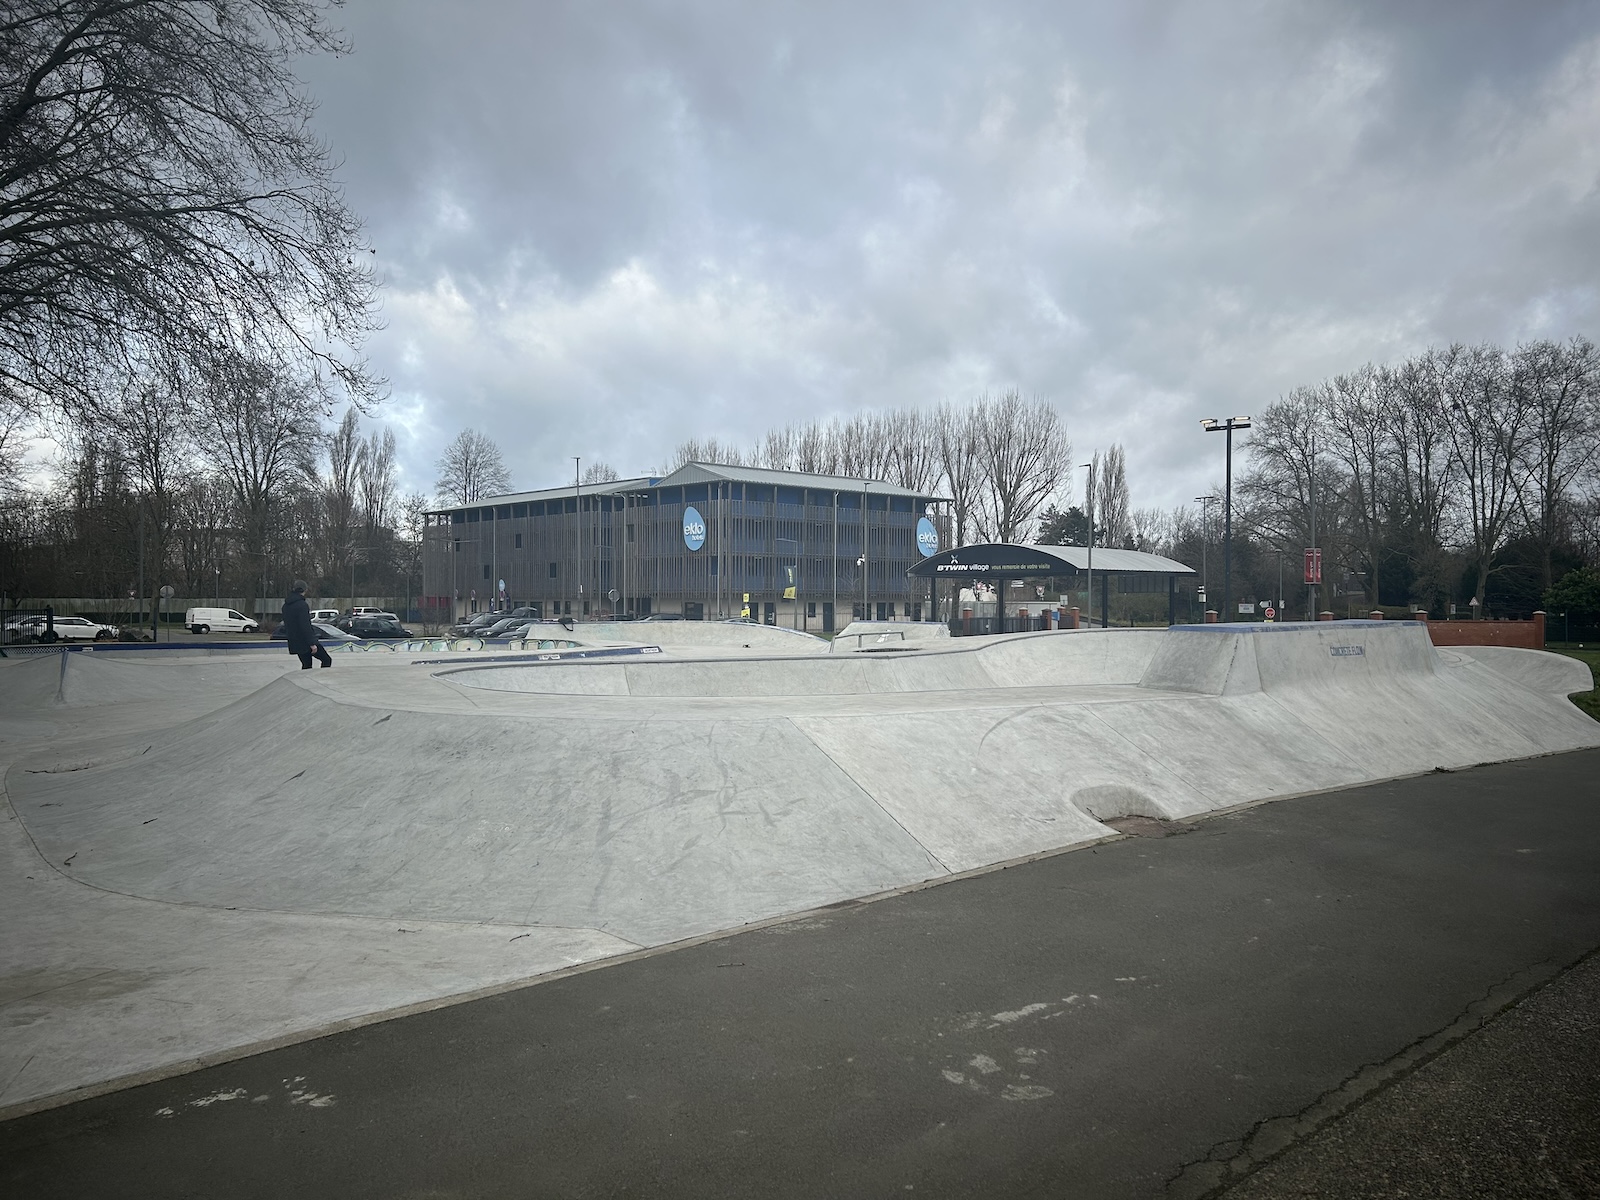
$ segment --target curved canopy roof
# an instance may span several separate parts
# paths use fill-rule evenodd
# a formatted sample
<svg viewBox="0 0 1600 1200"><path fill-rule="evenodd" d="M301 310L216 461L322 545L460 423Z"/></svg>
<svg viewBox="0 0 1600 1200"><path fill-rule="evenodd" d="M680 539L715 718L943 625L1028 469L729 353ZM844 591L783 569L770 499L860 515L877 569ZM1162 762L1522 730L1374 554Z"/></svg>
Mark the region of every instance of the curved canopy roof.
<svg viewBox="0 0 1600 1200"><path fill-rule="evenodd" d="M1075 546L987 543L959 547L932 555L911 567L907 572L910 576L969 578L987 576L1054 576L1085 570L1089 567L1089 548ZM1144 552L1095 547L1092 566L1097 573L1116 574L1162 574L1175 576L1196 574L1193 569L1169 558Z"/></svg>

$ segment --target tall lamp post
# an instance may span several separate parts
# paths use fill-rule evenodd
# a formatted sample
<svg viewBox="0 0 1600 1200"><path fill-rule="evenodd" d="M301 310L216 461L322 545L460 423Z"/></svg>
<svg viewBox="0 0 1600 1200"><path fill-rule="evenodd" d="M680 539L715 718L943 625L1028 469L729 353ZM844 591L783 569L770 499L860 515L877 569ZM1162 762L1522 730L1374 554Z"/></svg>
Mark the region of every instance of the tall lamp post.
<svg viewBox="0 0 1600 1200"><path fill-rule="evenodd" d="M1088 521L1087 574L1086 609L1089 615L1089 625L1093 627L1094 598L1093 589L1093 551L1096 535L1094 516L1094 462L1080 464L1080 468L1086 468L1090 472L1086 476L1086 513Z"/></svg>
<svg viewBox="0 0 1600 1200"><path fill-rule="evenodd" d="M1207 554L1209 538L1209 504L1217 502L1217 498L1211 494L1194 498L1195 502L1202 505L1202 582L1201 589L1206 595L1206 600L1209 604L1209 591L1208 560ZM1204 607L1201 614L1204 621Z"/></svg>
<svg viewBox="0 0 1600 1200"><path fill-rule="evenodd" d="M1224 510L1225 518L1224 541L1224 590L1222 620L1232 622L1231 577L1231 445L1233 431L1251 428L1250 416L1234 416L1222 421L1214 419L1201 420L1202 428L1208 432L1224 431L1226 436L1226 464Z"/></svg>

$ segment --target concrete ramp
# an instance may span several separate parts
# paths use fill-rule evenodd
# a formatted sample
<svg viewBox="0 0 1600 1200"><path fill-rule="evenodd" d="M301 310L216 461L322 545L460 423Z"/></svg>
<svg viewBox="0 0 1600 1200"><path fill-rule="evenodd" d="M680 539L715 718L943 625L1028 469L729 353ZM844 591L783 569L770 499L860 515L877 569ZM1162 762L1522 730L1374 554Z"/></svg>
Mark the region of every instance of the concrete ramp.
<svg viewBox="0 0 1600 1200"><path fill-rule="evenodd" d="M1482 664L1496 673L1534 691L1560 696L1567 696L1592 690L1595 684L1592 673L1585 662L1563 655L1521 648L1493 646L1457 646L1439 653L1442 660L1458 666L1460 657Z"/></svg>
<svg viewBox="0 0 1600 1200"><path fill-rule="evenodd" d="M1551 690L1578 679L1546 664L1506 658L1500 671L1469 655L1436 653L1422 628L1402 622L1067 632L960 640L947 649L892 655L667 658L447 666L398 654L350 656L334 672L289 672L228 707L65 770L43 753L7 776L13 804L43 853L86 883L140 897L214 907L598 929L636 944L654 944L1109 836L1104 820L1132 814L1174 820L1249 801L1423 771L1600 745L1600 727ZM199 662L173 675L168 664L86 663L84 694L125 695L182 679L221 693L285 666ZM40 664L18 664L23 691L45 697L54 682Z"/></svg>
<svg viewBox="0 0 1600 1200"><path fill-rule="evenodd" d="M8 851L13 973L48 958L89 980L124 971L149 981L86 1004L58 991L52 1020L11 1030L11 1095L29 1097L547 971L1114 836L1104 822L1125 815L1181 820L1242 803L1431 770L1600 745L1600 727L1564 698L1591 682L1583 666L1524 651L1433 651L1425 630L1401 622L1320 626L1078 631L968 639L896 654L735 653L722 645L656 655L558 661L393 652L339 654L334 670L302 672L286 653L137 655L98 651L0 661L0 750L16 756L4 780L17 818Z"/></svg>
<svg viewBox="0 0 1600 1200"><path fill-rule="evenodd" d="M0 711L24 713L48 705L87 708L138 703L157 703L197 699L213 708L244 696L300 666L280 645L276 655L267 650L238 653L119 652L114 649L78 649L36 653L0 660Z"/></svg>
<svg viewBox="0 0 1600 1200"><path fill-rule="evenodd" d="M550 722L533 712L520 717L386 712L335 704L285 678L225 710L155 739L149 751L61 774L13 768L9 782L14 802L47 859L70 862L73 877L111 891L169 902L293 912L594 928L640 944L655 944L938 874L940 867L816 747L785 721Z"/></svg>
<svg viewBox="0 0 1600 1200"><path fill-rule="evenodd" d="M709 697L778 697L962 691L1138 683L1162 639L1160 629L1038 633L955 640L928 651L870 655L854 654L809 658L795 656L730 658L661 657L621 663L582 662L472 663L448 671L447 678L467 688L549 694Z"/></svg>
<svg viewBox="0 0 1600 1200"><path fill-rule="evenodd" d="M674 648L711 647L745 650L758 654L826 654L830 646L826 640L811 634L776 626L717 621L582 622L575 626L572 636L585 644L644 643Z"/></svg>
<svg viewBox="0 0 1600 1200"><path fill-rule="evenodd" d="M1298 688L1366 687L1398 678L1430 676L1437 667L1437 657L1423 624L1416 622L1347 621L1294 624L1176 626L1166 631L1140 682L1147 687L1215 695L1233 695Z"/></svg>

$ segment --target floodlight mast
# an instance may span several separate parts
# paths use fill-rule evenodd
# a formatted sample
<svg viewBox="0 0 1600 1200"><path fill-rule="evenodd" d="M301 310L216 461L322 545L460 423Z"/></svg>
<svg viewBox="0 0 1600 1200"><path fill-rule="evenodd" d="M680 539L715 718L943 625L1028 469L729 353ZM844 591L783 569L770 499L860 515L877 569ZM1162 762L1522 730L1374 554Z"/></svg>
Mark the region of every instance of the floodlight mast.
<svg viewBox="0 0 1600 1200"><path fill-rule="evenodd" d="M1085 609L1089 618L1089 627L1093 627L1094 600L1093 585L1093 550L1095 539L1094 508L1094 498L1093 494L1096 477L1093 460L1088 463L1080 464L1081 468L1088 469L1089 473L1086 477L1086 504L1088 523L1087 549L1088 553Z"/></svg>
<svg viewBox="0 0 1600 1200"><path fill-rule="evenodd" d="M1231 458L1232 435L1234 431L1251 428L1250 416L1234 416L1222 421L1215 419L1202 419L1200 423L1206 432L1223 431L1226 436L1226 456L1224 508L1225 518L1224 543L1224 588L1222 620L1231 622Z"/></svg>

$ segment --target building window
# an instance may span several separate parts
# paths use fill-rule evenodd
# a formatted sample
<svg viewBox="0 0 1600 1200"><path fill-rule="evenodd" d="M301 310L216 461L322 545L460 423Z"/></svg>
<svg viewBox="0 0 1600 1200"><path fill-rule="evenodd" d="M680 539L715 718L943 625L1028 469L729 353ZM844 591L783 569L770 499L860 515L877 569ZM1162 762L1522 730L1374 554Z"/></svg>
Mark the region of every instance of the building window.
<svg viewBox="0 0 1600 1200"><path fill-rule="evenodd" d="M491 565L486 563L483 567L483 577L486 581L491 578Z"/></svg>
<svg viewBox="0 0 1600 1200"><path fill-rule="evenodd" d="M548 563L548 573L550 578L556 578L558 574L558 563L553 561Z"/></svg>
<svg viewBox="0 0 1600 1200"><path fill-rule="evenodd" d="M518 533L515 537L514 547L518 549L522 548L522 534Z"/></svg>
<svg viewBox="0 0 1600 1200"><path fill-rule="evenodd" d="M817 614L816 609L817 607L815 602L807 602L807 609L806 614L807 618L815 618Z"/></svg>

